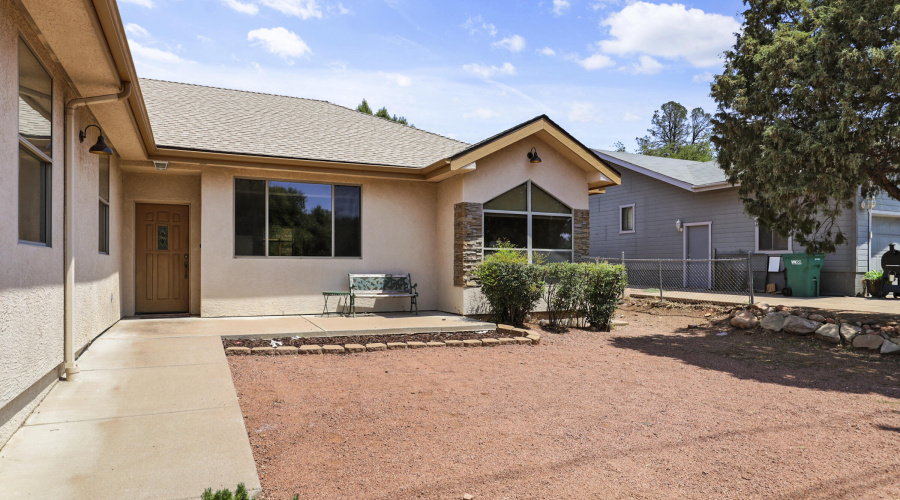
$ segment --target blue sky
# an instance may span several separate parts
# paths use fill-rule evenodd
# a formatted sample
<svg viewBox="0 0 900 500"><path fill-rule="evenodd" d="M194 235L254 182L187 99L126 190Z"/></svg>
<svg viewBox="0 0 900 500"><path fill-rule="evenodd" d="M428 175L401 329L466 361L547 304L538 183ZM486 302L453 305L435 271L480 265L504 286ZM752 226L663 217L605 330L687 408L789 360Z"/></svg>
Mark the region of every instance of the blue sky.
<svg viewBox="0 0 900 500"><path fill-rule="evenodd" d="M365 97L374 108L386 106L391 113L407 117L417 127L468 142L476 142L544 112L589 147L607 148L620 139L633 151L635 137L645 135L653 111L669 99L712 112L715 106L709 95L709 80L722 66L719 54L732 45L741 20L741 0L711 0L677 3L617 0L471 1L355 0L119 0L119 6L139 76L206 85L326 100L353 108Z"/></svg>

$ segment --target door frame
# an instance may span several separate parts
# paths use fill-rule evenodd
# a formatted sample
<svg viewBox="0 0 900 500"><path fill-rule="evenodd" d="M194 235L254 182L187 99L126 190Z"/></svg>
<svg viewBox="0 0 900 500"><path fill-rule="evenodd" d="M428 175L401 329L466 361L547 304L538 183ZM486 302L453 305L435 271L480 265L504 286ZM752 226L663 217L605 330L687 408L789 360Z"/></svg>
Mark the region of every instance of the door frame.
<svg viewBox="0 0 900 500"><path fill-rule="evenodd" d="M872 226L874 217L896 218L900 218L900 212L896 212L880 210L873 210L868 212L867 239L867 244L866 248L867 252L867 260L869 264L867 270L875 269L879 269L880 262L876 261L871 254L871 248L873 237L873 233Z"/></svg>
<svg viewBox="0 0 900 500"><path fill-rule="evenodd" d="M711 232L712 226L712 221L705 222L687 223L682 224L685 229L682 234L683 236L683 255L682 259L683 263L683 287L687 289L687 241L688 227L704 226L708 226L708 253L710 261L708 264L708 268L707 285L710 290L712 287L712 264L711 259L713 259L712 246L712 236Z"/></svg>
<svg viewBox="0 0 900 500"><path fill-rule="evenodd" d="M132 215L132 256L133 264L132 268L133 284L133 306L135 315L152 315L191 314L191 288L193 269L194 269L191 233L193 231L192 210L192 204L188 202L166 201L148 200L142 199L140 200L133 200ZM137 244L137 233L138 228L137 207L140 204L180 206L185 206L188 210L188 215L187 219L189 224L188 235L189 272L188 275L187 298L188 306L186 313L144 313L138 312L137 297L137 290L138 286L137 275L137 257L138 253Z"/></svg>

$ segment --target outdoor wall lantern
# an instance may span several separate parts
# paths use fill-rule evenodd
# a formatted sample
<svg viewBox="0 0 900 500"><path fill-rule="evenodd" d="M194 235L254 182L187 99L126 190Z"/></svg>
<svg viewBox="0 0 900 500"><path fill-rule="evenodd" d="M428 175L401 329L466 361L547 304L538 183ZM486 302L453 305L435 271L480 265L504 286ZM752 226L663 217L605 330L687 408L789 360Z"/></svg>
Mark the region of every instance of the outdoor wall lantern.
<svg viewBox="0 0 900 500"><path fill-rule="evenodd" d="M532 147L530 151L527 154L527 158L529 159L530 163L535 164L541 163L541 159L538 155L536 148Z"/></svg>
<svg viewBox="0 0 900 500"><path fill-rule="evenodd" d="M872 195L863 200L861 204L861 208L869 212L873 211L876 205L876 200Z"/></svg>
<svg viewBox="0 0 900 500"><path fill-rule="evenodd" d="M90 147L89 152L93 154L102 155L111 155L113 152L110 147L106 143L102 133L102 129L97 125L92 124L87 126L84 130L79 132L79 139L82 144L86 137L86 131L91 127L97 127L100 134L96 143Z"/></svg>
<svg viewBox="0 0 900 500"><path fill-rule="evenodd" d="M680 219L678 219L675 224L676 228L678 232L683 232L684 228L684 224L682 220Z"/></svg>

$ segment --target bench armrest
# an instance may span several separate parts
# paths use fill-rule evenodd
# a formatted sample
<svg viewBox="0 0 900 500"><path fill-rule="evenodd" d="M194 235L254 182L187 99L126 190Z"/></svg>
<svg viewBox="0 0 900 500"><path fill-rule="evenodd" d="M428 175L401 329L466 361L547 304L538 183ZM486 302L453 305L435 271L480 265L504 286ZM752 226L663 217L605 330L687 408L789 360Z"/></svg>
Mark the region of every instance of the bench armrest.
<svg viewBox="0 0 900 500"><path fill-rule="evenodd" d="M413 293L417 293L417 288L418 284L416 283L411 286L411 292Z"/></svg>

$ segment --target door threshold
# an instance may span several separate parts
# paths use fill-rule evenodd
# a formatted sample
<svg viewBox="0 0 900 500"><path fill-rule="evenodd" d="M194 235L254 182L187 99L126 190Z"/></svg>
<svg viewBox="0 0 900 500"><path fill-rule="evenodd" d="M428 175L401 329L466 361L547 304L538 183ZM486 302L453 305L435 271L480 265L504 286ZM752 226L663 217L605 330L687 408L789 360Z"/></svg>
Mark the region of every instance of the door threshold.
<svg viewBox="0 0 900 500"><path fill-rule="evenodd" d="M133 316L123 319L166 319L189 318L193 316L189 313L148 313L144 314L137 314Z"/></svg>

